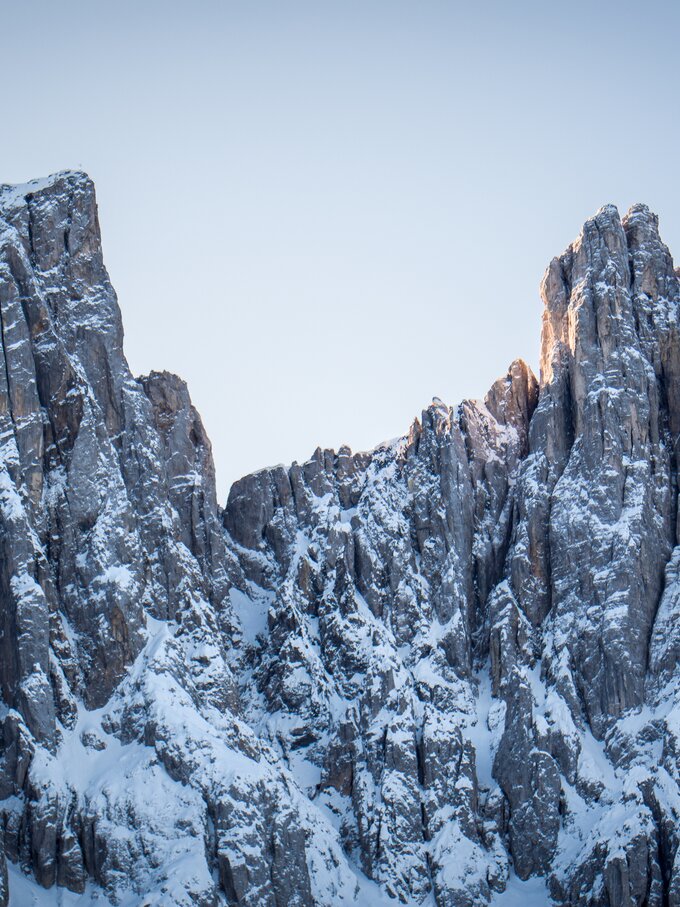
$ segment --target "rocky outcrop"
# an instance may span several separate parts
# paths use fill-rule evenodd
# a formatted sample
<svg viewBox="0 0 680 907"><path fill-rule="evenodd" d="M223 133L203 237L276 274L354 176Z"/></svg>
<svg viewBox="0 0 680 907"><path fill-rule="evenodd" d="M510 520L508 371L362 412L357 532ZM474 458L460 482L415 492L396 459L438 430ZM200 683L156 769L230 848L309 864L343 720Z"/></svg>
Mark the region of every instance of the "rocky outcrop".
<svg viewBox="0 0 680 907"><path fill-rule="evenodd" d="M680 785L678 467L680 420L679 284L654 214L637 205L622 220L613 206L601 209L545 275L540 381L518 360L481 400L450 408L436 398L403 438L364 454L318 449L309 462L260 471L234 483L223 511L217 502L210 444L183 381L164 372L133 379L123 356L121 316L104 267L93 186L83 173L0 189L0 903L21 903L28 888L60 886L81 895L82 903L240 905L436 904L445 907L502 903L507 884L529 903L624 907L680 904Z"/></svg>
<svg viewBox="0 0 680 907"><path fill-rule="evenodd" d="M524 363L514 363L506 378L494 385L488 405L466 402L455 412L435 400L403 441L360 456L320 450L303 466L261 472L233 485L224 515L225 525L235 539L249 583L265 585L270 597L267 632L254 642L254 687L244 692L251 723L265 725L302 785L311 768L318 779L307 794L336 817L347 853L358 852L362 870L402 902L418 902L435 886L441 904L464 902L451 866L459 847L469 851L470 861L456 870L464 874L473 865L476 874L468 903L489 897L490 883L501 886L508 862L500 840L501 829L489 822L483 845L478 828L479 788L474 748L462 730L477 721L475 665L482 648L485 592L499 580L510 534L510 488L526 446L528 424L537 396L535 380Z"/></svg>
<svg viewBox="0 0 680 907"><path fill-rule="evenodd" d="M154 894L164 903L215 904L224 890L212 875L250 865L257 838L235 830L244 809L261 810L260 884L251 876L237 884L252 902L274 903L288 884L310 891L305 847L300 848L298 882L289 882L283 856L270 854L268 821L286 826L280 805L287 799L284 768L239 720L239 689L232 662L241 631L233 615L229 593L241 574L226 545L216 501L211 449L183 382L166 374L133 380L123 356L120 313L102 261L93 185L83 174L71 173L0 193L0 312L2 328L1 543L0 583L2 588L0 785L5 853L46 887L58 884L80 893L90 878L113 900ZM314 856L334 867L336 890L354 889L353 875L342 867L338 844L321 840ZM300 817L298 834L308 827Z"/></svg>

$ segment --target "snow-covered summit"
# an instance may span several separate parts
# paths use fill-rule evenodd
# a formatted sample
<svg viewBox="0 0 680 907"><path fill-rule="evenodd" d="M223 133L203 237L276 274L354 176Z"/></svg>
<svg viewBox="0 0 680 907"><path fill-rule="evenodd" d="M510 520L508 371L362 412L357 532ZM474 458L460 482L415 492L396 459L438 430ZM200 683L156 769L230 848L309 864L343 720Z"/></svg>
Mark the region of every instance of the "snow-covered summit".
<svg viewBox="0 0 680 907"><path fill-rule="evenodd" d="M22 203L29 196L47 192L63 192L63 187L76 185L85 186L92 186L92 180L84 171L67 169L54 173L47 177L34 179L22 184L0 184L0 207L8 208Z"/></svg>

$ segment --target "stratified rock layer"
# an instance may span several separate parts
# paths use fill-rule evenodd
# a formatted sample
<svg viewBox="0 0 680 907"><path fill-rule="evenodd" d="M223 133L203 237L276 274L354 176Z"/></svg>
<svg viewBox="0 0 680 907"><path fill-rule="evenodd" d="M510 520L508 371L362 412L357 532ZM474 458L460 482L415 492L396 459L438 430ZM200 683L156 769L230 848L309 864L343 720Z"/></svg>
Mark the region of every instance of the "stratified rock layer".
<svg viewBox="0 0 680 907"><path fill-rule="evenodd" d="M680 411L679 285L654 214L636 205L622 221L613 206L601 210L545 275L540 386L524 362L516 361L481 402L467 400L454 410L435 399L404 438L363 454L317 450L309 462L260 471L234 484L224 511L217 504L210 444L182 380L163 372L134 380L123 357L120 312L103 264L93 185L82 173L67 173L0 192L0 902L19 904L28 886L60 886L82 894L82 903L190 905L373 905L393 903L467 907L502 901L506 886L573 907L680 907L680 674L680 549L677 545Z"/></svg>

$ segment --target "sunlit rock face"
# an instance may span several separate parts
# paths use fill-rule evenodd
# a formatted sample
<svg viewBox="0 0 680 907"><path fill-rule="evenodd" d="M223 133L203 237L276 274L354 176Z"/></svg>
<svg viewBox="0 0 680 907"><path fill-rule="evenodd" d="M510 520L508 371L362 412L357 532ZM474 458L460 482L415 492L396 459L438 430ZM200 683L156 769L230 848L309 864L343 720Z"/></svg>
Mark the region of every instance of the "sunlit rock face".
<svg viewBox="0 0 680 907"><path fill-rule="evenodd" d="M614 207L602 208L545 274L540 383L520 360L479 400L451 408L435 398L403 438L367 452L318 450L307 463L262 470L235 483L223 510L217 502L210 444L184 382L162 371L135 380L123 358L121 316L103 264L94 188L82 173L66 173L0 192L0 904L54 903L46 889L61 887L64 903L138 905L376 905L393 903L464 907L506 903L680 907L680 743L680 548L676 547L680 364L678 280L654 215L637 205L622 220Z"/></svg>

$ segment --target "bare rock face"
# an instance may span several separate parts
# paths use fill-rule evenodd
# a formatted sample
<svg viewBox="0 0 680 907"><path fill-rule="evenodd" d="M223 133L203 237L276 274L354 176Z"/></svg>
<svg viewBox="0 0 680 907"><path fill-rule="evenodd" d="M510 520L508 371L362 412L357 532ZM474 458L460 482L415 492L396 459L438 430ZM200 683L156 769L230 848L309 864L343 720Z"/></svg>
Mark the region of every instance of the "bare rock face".
<svg viewBox="0 0 680 907"><path fill-rule="evenodd" d="M309 462L259 471L234 483L224 511L217 504L211 446L183 381L162 371L134 380L123 357L121 316L103 264L93 185L81 173L64 173L22 187L0 187L0 903L18 904L54 885L80 894L82 903L193 905L375 905L393 903L465 907L502 902L508 882L528 903L634 907L680 906L680 549L677 544L680 411L679 284L654 214L637 205L622 219L611 205L587 222L579 238L545 273L540 383L520 360L479 400L451 408L435 398L403 438L364 454L318 449Z"/></svg>
<svg viewBox="0 0 680 907"><path fill-rule="evenodd" d="M610 205L588 222L577 242L549 266L542 288L545 303L539 404L530 426L530 451L520 470L507 585L499 589L497 642L492 647L492 673L508 706L505 728L494 767L510 804L510 841L518 875L549 874L553 895L573 904L666 904L672 876L667 854L676 852L675 821L662 804L652 741L666 738L658 700L651 690L658 687L650 637L662 613L660 602L669 595L668 567L676 537L677 486L675 456L677 441L677 307L680 292L670 256L659 237L657 219L643 206L635 206L622 221ZM538 773L518 781L517 769L523 764ZM583 815L598 819L588 834L583 831ZM638 774L626 773L633 752ZM511 628L502 627L511 614Z"/></svg>

